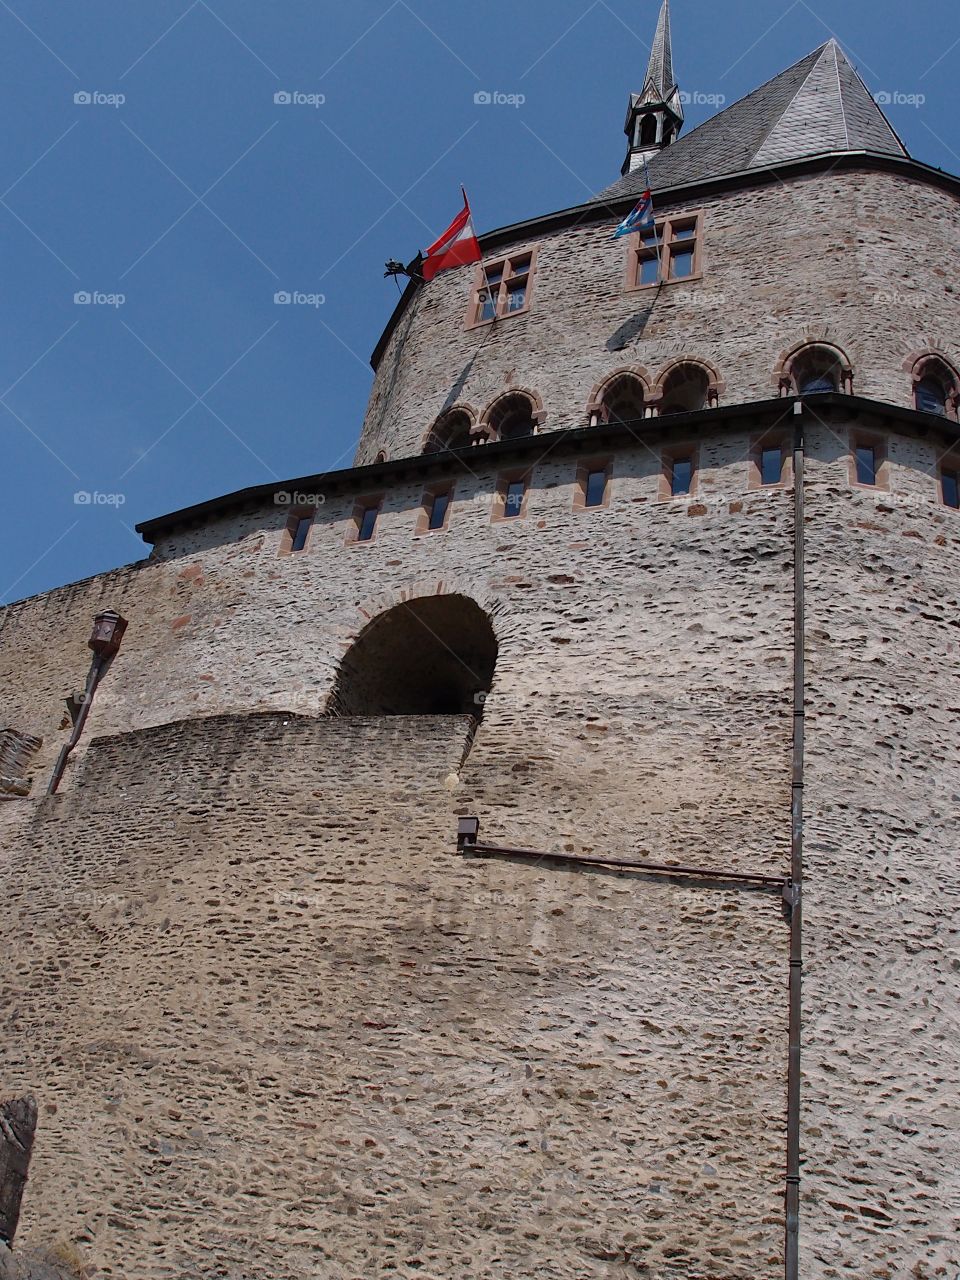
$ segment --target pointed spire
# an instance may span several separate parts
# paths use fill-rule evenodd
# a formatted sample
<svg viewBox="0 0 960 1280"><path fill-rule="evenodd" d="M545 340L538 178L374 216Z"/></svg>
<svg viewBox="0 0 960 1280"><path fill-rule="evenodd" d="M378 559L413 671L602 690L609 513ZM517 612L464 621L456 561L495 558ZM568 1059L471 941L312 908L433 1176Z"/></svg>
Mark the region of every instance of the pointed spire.
<svg viewBox="0 0 960 1280"><path fill-rule="evenodd" d="M665 102L676 85L673 78L672 47L669 0L663 0L653 44L646 78L643 89L644 96L651 89L659 101Z"/></svg>
<svg viewBox="0 0 960 1280"><path fill-rule="evenodd" d="M631 95L624 132L628 138L628 152L621 171L625 174L641 167L675 140L683 125L683 111L679 91L674 78L669 0L663 0L645 79L640 93Z"/></svg>

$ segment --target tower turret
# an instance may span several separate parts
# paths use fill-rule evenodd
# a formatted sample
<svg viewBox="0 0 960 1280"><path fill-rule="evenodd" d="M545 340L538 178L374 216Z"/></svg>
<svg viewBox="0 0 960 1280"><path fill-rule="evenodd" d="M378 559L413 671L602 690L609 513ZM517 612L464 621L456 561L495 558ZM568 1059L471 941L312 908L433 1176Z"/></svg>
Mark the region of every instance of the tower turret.
<svg viewBox="0 0 960 1280"><path fill-rule="evenodd" d="M663 0L643 88L639 94L631 94L624 130L628 139L628 150L622 169L624 175L633 172L674 141L682 128L684 119L680 96L673 72L669 0Z"/></svg>

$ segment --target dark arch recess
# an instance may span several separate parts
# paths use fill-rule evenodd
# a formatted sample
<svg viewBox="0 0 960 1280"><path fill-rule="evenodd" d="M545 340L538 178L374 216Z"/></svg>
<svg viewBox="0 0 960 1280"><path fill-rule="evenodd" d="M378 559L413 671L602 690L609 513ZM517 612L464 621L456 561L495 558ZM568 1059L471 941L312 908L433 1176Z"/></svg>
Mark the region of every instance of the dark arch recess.
<svg viewBox="0 0 960 1280"><path fill-rule="evenodd" d="M328 710L331 714L363 716L471 714L479 719L493 679L498 650L496 638L487 614L471 598L457 594L425 597L396 605L367 624L342 660Z"/></svg>

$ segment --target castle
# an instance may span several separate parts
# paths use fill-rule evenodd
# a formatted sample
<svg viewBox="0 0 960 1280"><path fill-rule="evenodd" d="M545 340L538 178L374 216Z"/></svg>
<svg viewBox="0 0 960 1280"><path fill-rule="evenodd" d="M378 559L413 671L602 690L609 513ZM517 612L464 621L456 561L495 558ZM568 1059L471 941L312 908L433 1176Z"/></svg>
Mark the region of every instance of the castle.
<svg viewBox="0 0 960 1280"><path fill-rule="evenodd" d="M374 383L354 467L230 494L141 524L150 558L0 611L0 838L4 852L3 1095L34 1093L41 1115L16 1247L70 1246L92 1275L130 1280L502 1280L954 1279L960 1268L960 969L957 860L960 505L960 327L956 275L960 180L913 159L834 40L687 133L664 1L646 80L629 101L623 176L593 200L482 235L483 263L408 284L373 355ZM58 791L45 795L87 673L91 621L111 609L129 624L97 687ZM650 179L657 229L613 239Z"/></svg>

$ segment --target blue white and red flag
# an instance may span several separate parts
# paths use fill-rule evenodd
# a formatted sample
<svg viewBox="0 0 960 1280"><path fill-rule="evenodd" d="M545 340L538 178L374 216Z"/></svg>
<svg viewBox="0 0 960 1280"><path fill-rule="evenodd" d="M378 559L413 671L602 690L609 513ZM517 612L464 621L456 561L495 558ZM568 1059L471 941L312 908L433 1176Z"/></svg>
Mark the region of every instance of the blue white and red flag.
<svg viewBox="0 0 960 1280"><path fill-rule="evenodd" d="M648 188L643 194L639 202L618 227L614 233L613 238L618 238L642 230L655 230L652 193Z"/></svg>

